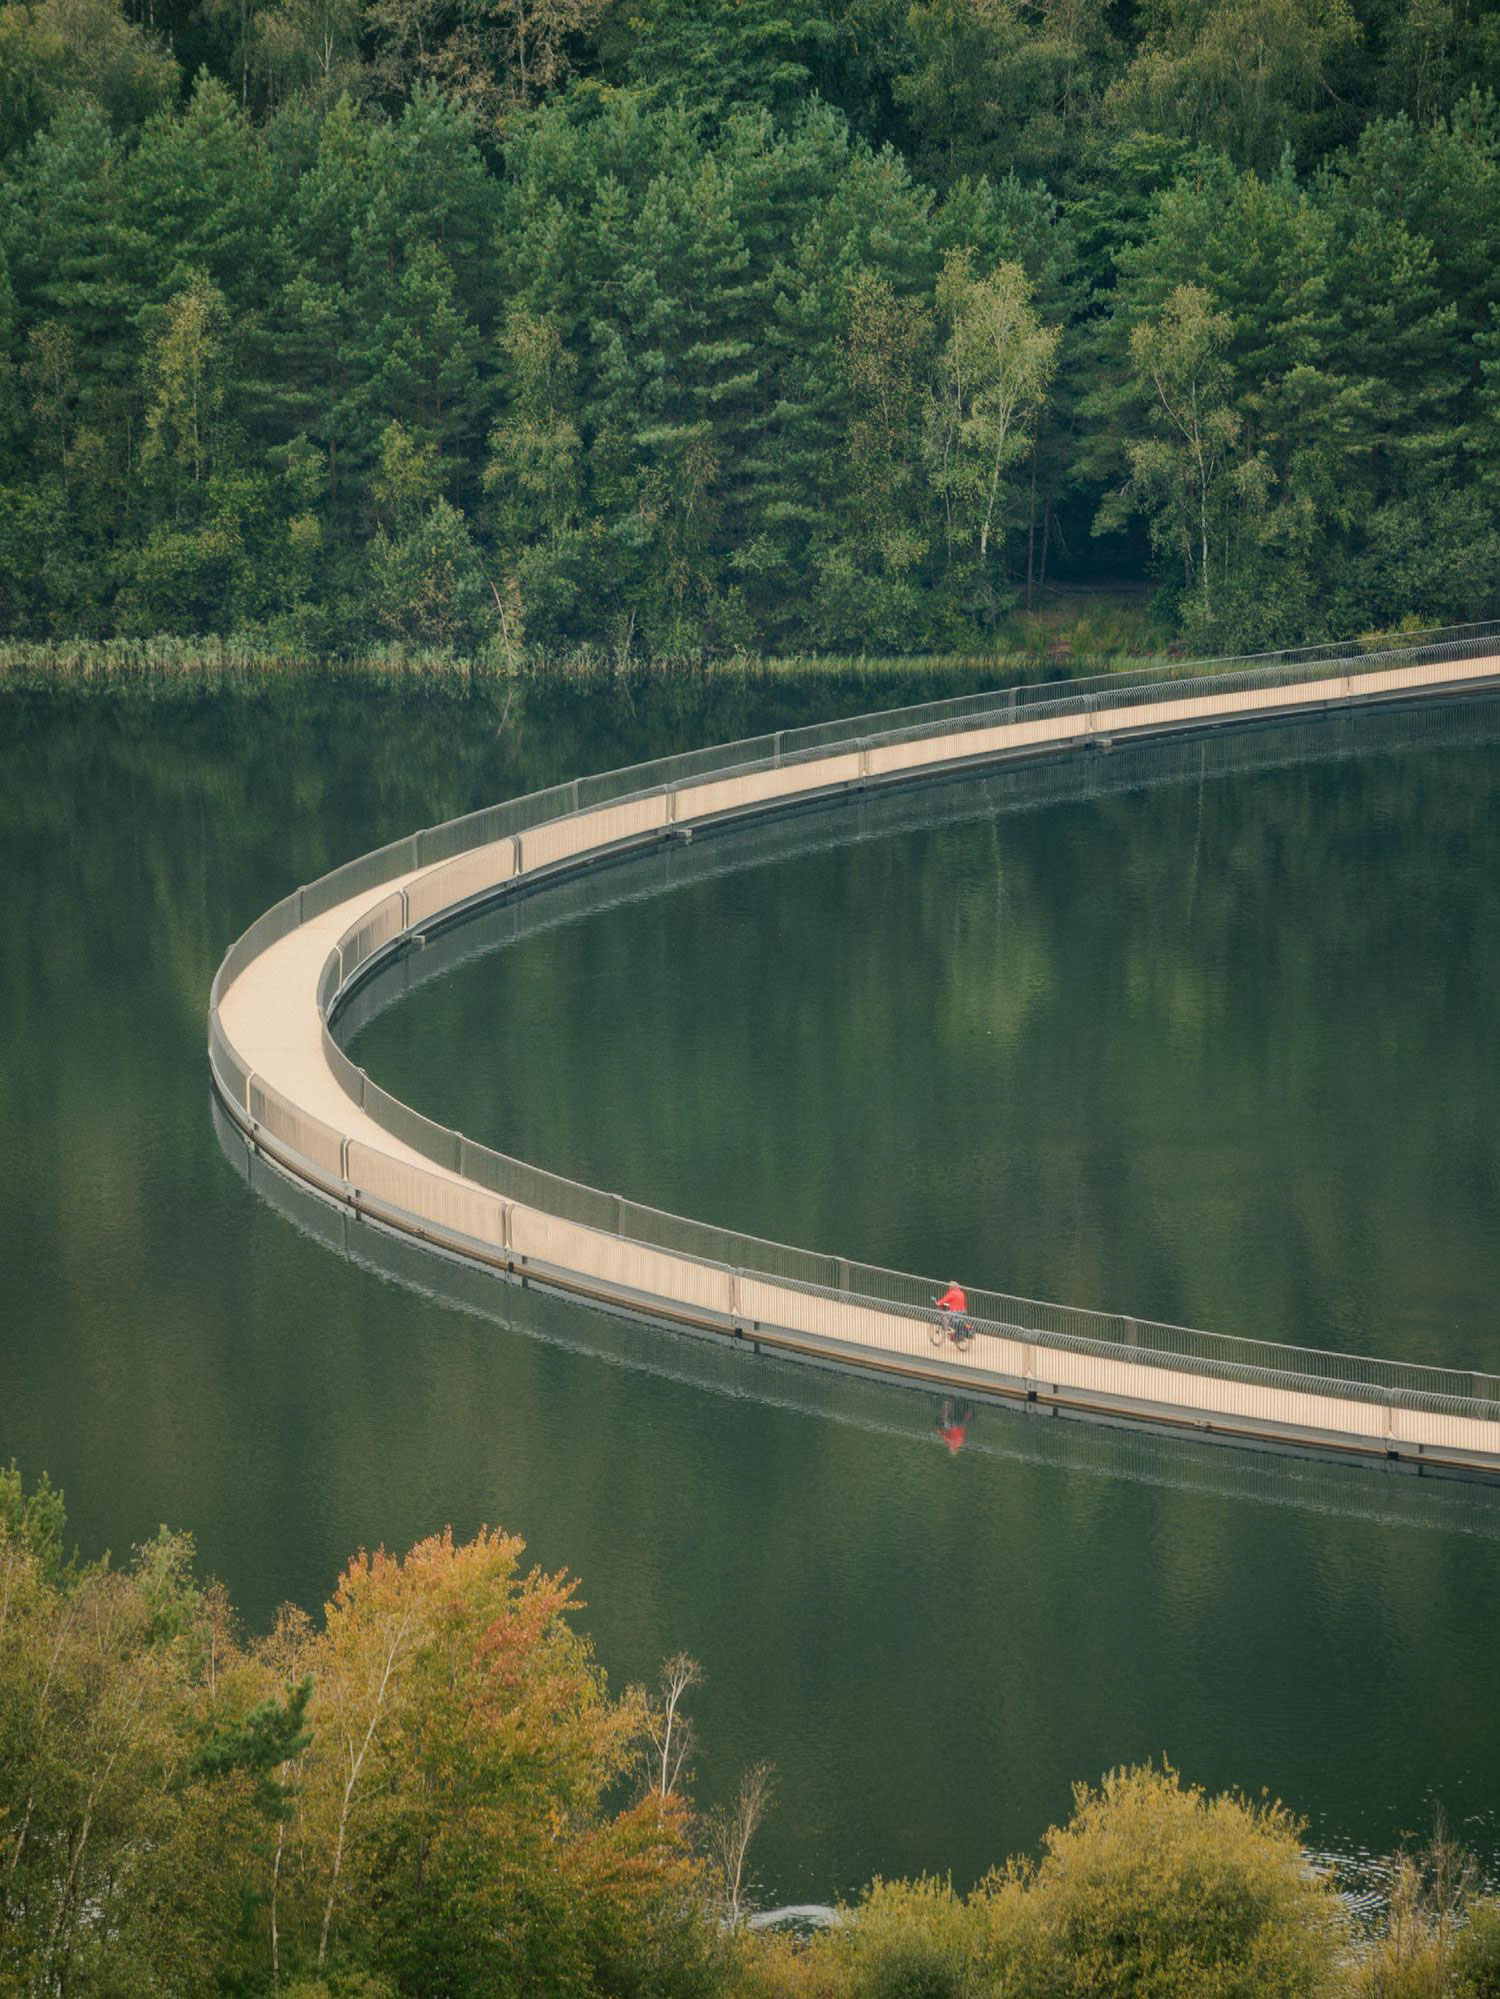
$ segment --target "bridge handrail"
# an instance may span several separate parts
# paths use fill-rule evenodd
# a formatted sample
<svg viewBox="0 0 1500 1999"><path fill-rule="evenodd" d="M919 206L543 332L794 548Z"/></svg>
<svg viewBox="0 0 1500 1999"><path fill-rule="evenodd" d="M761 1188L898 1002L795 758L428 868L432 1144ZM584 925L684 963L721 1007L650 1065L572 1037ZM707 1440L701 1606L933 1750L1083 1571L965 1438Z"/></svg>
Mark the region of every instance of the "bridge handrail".
<svg viewBox="0 0 1500 1999"><path fill-rule="evenodd" d="M1348 679L1371 672L1479 655L1500 633L1500 620L1431 633L1376 636L1355 652L1332 645L1216 661L1174 662L1136 675L1041 683L764 735L570 781L422 830L337 868L274 905L231 946L213 982L209 1052L222 1084L247 1112L324 1172L338 1178L344 1162L339 1136L245 1071L222 1030L217 1011L220 995L254 958L301 923L390 878L444 861L560 818L714 778L953 731L955 722L1003 721L1042 707L1057 715L1133 705L1167 684L1184 695L1206 688L1272 688L1305 678L1308 664L1326 664ZM326 962L318 988L325 1054L345 1090L383 1128L422 1156L475 1182L491 1194L629 1241L660 1248L734 1275L768 1277L815 1295L926 1319L939 1281L789 1245L649 1207L487 1148L405 1105L372 1081L340 1048L327 1024L343 992L368 958L403 934L405 904L393 893L346 930ZM973 1288L970 1314L984 1330L1053 1350L1224 1375L1232 1379L1489 1419L1500 1413L1500 1376L1254 1339Z"/></svg>

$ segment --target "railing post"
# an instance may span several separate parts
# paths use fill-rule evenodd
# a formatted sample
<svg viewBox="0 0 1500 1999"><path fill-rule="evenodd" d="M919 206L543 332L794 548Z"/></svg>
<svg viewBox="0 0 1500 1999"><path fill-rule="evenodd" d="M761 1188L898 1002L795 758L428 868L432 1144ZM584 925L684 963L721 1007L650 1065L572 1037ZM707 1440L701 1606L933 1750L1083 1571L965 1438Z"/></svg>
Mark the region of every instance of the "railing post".
<svg viewBox="0 0 1500 1999"><path fill-rule="evenodd" d="M840 1290L847 1295L850 1290L850 1267L848 1259L840 1257L836 1259Z"/></svg>
<svg viewBox="0 0 1500 1999"><path fill-rule="evenodd" d="M347 1187L349 1183L349 1166L348 1161L350 1140L346 1134L340 1138L340 1178Z"/></svg>
<svg viewBox="0 0 1500 1999"><path fill-rule="evenodd" d="M512 1250L512 1220L514 1203L502 1201L500 1205L501 1219L501 1247L508 1251Z"/></svg>
<svg viewBox="0 0 1500 1999"><path fill-rule="evenodd" d="M513 852L514 856L513 871L514 876L520 876L524 870L523 846L521 834L512 835Z"/></svg>
<svg viewBox="0 0 1500 1999"><path fill-rule="evenodd" d="M464 1177L463 1164L463 1152L465 1140L462 1134L456 1131L453 1135L455 1140L454 1151L454 1170L460 1177Z"/></svg>
<svg viewBox="0 0 1500 1999"><path fill-rule="evenodd" d="M773 766L779 768L782 762L785 731L777 730L773 737Z"/></svg>

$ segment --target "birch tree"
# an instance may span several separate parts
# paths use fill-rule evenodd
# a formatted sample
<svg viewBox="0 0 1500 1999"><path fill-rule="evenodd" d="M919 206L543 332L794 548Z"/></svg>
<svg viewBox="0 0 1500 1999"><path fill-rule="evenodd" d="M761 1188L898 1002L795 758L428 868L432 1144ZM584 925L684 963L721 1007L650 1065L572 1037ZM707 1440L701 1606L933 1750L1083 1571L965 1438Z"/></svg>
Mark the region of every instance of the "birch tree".
<svg viewBox="0 0 1500 1999"><path fill-rule="evenodd" d="M315 1740L322 1751L309 1772L308 1821L314 1871L322 1876L315 1964L320 1972L326 1964L349 1852L362 1818L372 1817L379 1801L389 1806L389 1788L375 1783L383 1739L398 1731L409 1665L424 1633L413 1591L403 1585L402 1564L380 1549L373 1556L360 1553L344 1572L328 1609L326 1628L316 1654Z"/></svg>
<svg viewBox="0 0 1500 1999"><path fill-rule="evenodd" d="M170 491L174 510L180 512L189 492L205 485L212 466L215 435L225 402L224 363L229 310L221 292L201 270L168 303L162 324L148 350L144 373L149 398L141 456L143 468L150 468Z"/></svg>
<svg viewBox="0 0 1500 1999"><path fill-rule="evenodd" d="M746 1772L733 1802L709 1819L709 1839L720 1882L724 1920L734 1929L744 1920L748 1884L747 1873L749 1849L771 1803L774 1787L772 1765L759 1762Z"/></svg>
<svg viewBox="0 0 1500 1999"><path fill-rule="evenodd" d="M976 553L982 574L1002 544L1011 494L1005 476L1030 450L1033 422L1044 401L1055 365L1060 329L1043 325L1031 304L1031 283L1018 263L1002 262L985 276L975 276L969 252L956 250L947 256L938 282L937 302L950 330L938 360L925 443L930 479L944 506L950 547Z"/></svg>
<svg viewBox="0 0 1500 1999"><path fill-rule="evenodd" d="M1130 479L1122 499L1150 516L1152 539L1163 552L1174 549L1182 564L1185 589L1197 594L1205 623L1211 616L1219 509L1226 495L1232 450L1241 433L1241 422L1230 402L1229 371L1224 357L1233 324L1200 285L1178 285L1155 315L1138 322L1130 336L1130 356L1150 431L1127 445Z"/></svg>
<svg viewBox="0 0 1500 1999"><path fill-rule="evenodd" d="M678 1652L662 1663L658 1696L644 1700L642 1711L643 1739L642 1761L646 1790L663 1799L680 1792L687 1768L696 1745L696 1732L691 1718L684 1713L682 1704L687 1694L702 1683L703 1675L698 1662L685 1652Z"/></svg>

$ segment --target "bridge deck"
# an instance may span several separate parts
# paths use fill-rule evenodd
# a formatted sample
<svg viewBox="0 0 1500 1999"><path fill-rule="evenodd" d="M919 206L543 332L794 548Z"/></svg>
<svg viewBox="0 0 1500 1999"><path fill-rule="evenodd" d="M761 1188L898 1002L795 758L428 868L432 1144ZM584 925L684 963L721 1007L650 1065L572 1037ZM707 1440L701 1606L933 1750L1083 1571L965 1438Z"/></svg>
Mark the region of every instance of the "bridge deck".
<svg viewBox="0 0 1500 1999"><path fill-rule="evenodd" d="M879 782L953 763L1281 712L1398 698L1500 681L1500 655L1347 674L1314 668L1302 683L1175 695L1170 687L1142 690L1087 715L1038 716L847 748L781 766L721 774L548 821L523 834L381 882L300 926L253 958L220 996L218 1026L251 1077L242 1102L225 1092L240 1120L289 1172L317 1162L304 1176L391 1223L584 1292L806 1351L1115 1417L1176 1423L1242 1437L1310 1443L1469 1469L1500 1470L1500 1419L1439 1405L1445 1398L1372 1395L1342 1382L1159 1361L1057 1342L1025 1326L985 1328L966 1352L933 1348L928 1312L797 1285L763 1270L731 1270L502 1197L398 1137L353 1099L330 1059L317 992L325 964L364 919L400 890L412 927L477 894L562 866L578 866L597 851L821 790Z"/></svg>

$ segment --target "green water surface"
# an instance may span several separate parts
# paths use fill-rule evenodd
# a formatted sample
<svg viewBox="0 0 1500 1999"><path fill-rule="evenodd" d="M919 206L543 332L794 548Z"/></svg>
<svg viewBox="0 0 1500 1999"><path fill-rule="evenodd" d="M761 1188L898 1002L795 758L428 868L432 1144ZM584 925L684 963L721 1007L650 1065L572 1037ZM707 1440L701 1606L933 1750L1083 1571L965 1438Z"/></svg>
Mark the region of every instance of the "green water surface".
<svg viewBox="0 0 1500 1999"><path fill-rule="evenodd" d="M287 1596L316 1606L350 1548L493 1520L525 1533L538 1561L579 1571L600 1656L620 1683L682 1646L704 1661L699 1794L711 1803L752 1759L776 1763L780 1798L758 1853L766 1899L830 1899L879 1871L979 1871L1066 1811L1071 1780L1156 1753L1207 1783L1271 1788L1308 1814L1314 1845L1356 1859L1429 1824L1437 1803L1495 1865L1500 1512L1483 1495L978 1411L958 1456L936 1436L937 1400L722 1357L559 1301L449 1281L435 1260L340 1252L323 1219L258 1194L211 1121L202 1024L213 966L232 935L288 886L389 836L569 772L869 702L831 683L425 703L305 690L167 703L12 702L0 711L0 837L10 895L0 969L0 1449L61 1482L88 1552L182 1523L257 1625ZM429 1111L546 1163L694 1213L905 1266L1258 1334L1500 1367L1495 963L1500 930L1494 710L1461 726L1325 761L1308 742L1281 769L1234 772L834 844L619 906L460 966L381 1013L354 1041L373 1074Z"/></svg>

